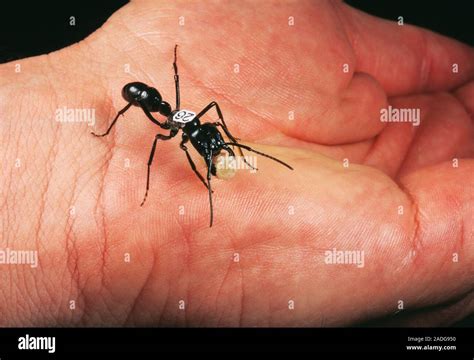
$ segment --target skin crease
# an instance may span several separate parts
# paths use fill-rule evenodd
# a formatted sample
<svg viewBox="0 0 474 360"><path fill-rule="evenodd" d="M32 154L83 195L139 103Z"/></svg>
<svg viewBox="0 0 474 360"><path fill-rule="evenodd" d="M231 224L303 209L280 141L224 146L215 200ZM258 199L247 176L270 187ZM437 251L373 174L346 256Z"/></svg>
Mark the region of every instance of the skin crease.
<svg viewBox="0 0 474 360"><path fill-rule="evenodd" d="M375 18L335 1L291 2L183 2L136 1L121 8L102 27L82 42L50 54L0 65L0 127L2 163L0 248L39 250L39 268L1 265L0 279L0 326L53 325L323 326L351 325L371 320L381 324L448 325L472 313L474 306L472 298L474 267L473 207L474 161L474 50L453 40L413 27ZM129 110L107 138L94 138L89 131L104 132L118 110L126 105L120 94L123 84L138 80L156 87L168 102L174 104L172 49L177 42L182 108L198 111L214 99L220 104L230 130L243 142L292 164L294 172L259 156L257 175L242 171L229 181L213 179L215 224L210 229L208 195L191 170L179 146L180 136L164 144L158 142L147 203L139 207L145 190L146 163L155 133L167 133L149 122L136 106ZM421 125L381 123L379 109L388 106L421 109ZM79 123L62 124L54 121L56 108L95 108L96 126ZM365 251L365 267L325 264L324 253L331 249ZM459 73L451 72L453 62L459 64ZM294 16L295 26L288 26L288 16ZM14 73L15 63L21 63L21 73ZM452 167L452 158L459 158L459 167ZM185 301L185 311L178 309L180 299ZM124 262L124 253L132 255L130 263ZM396 314L401 299L405 310ZM73 312L69 307L71 299L77 302ZM294 310L288 310L288 301L294 300ZM349 73L342 72L343 64L349 64ZM295 120L288 120L288 112L294 111ZM349 159L350 167L343 167L343 159ZM206 120L217 120L214 112ZM179 27L180 15L186 22ZM457 252L459 262L451 261Z"/></svg>

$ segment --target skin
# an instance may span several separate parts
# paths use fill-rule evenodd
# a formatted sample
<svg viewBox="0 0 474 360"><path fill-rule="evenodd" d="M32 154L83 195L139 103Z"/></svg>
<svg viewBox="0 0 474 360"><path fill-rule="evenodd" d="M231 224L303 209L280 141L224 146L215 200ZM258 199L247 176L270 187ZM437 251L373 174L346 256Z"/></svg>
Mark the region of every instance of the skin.
<svg viewBox="0 0 474 360"><path fill-rule="evenodd" d="M378 19L336 1L217 3L136 1L117 11L102 27L82 42L50 54L0 65L0 94L2 175L1 180L1 248L39 250L39 266L0 265L0 326L52 325L323 326L350 325L372 320L382 324L447 325L473 313L474 240L473 236L474 132L474 50L466 45L419 28ZM259 156L257 174L241 171L229 181L213 179L215 215L213 228L209 228L209 208L207 192L188 166L184 152L179 149L180 136L158 145L147 203L140 207L145 188L146 163L155 133L167 133L149 122L136 106L122 116L109 136L95 139L89 131L103 132L125 103L120 94L123 84L139 80L157 88L166 100L174 104L172 50L178 42L182 108L198 111L214 99L220 104L229 128L242 142L279 158L295 167L294 172ZM380 122L380 109L389 106L421 109L421 125ZM96 125L55 122L55 110L61 108L95 108ZM364 250L364 267L325 264L325 250ZM295 26L288 26L288 16L294 16ZM453 62L459 65L459 73L451 72ZM185 300L186 310L179 310L179 300ZM197 161L199 170L204 174L205 163ZM21 63L21 73L15 73L15 63ZM70 310L70 300L76 300L76 309ZM185 25L179 26L179 17L184 15ZM349 72L342 72L343 64L349 64ZM214 112L205 121L217 120ZM127 252L131 262L123 261ZM295 309L287 308L291 299ZM400 299L405 309L399 312Z"/></svg>

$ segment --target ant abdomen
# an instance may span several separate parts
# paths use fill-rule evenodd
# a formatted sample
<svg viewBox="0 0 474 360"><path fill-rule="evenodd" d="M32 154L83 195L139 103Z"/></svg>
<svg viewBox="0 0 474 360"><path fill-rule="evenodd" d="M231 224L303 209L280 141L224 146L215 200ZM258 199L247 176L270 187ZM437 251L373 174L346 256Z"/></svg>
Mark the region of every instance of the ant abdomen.
<svg viewBox="0 0 474 360"><path fill-rule="evenodd" d="M162 97L158 90L143 83L139 82L133 82L125 85L122 90L122 95L125 100L130 103L136 106L142 104L151 112L156 112L160 110L161 105L162 101Z"/></svg>
<svg viewBox="0 0 474 360"><path fill-rule="evenodd" d="M168 116L172 110L170 104L162 100L162 97L158 90L143 83L139 82L133 82L125 85L122 90L122 95L125 100L135 106L141 106L146 108L150 112L158 112L164 116Z"/></svg>

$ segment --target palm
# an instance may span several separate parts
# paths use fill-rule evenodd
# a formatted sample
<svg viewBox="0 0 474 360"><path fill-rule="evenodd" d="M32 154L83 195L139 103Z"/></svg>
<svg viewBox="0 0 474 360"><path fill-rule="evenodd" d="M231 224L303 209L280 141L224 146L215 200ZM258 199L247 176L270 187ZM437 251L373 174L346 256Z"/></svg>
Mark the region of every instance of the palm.
<svg viewBox="0 0 474 360"><path fill-rule="evenodd" d="M454 85L458 79L417 84L414 76L403 85L375 70L374 77L364 74L374 61L353 47L354 40L347 30L346 10L330 2L279 8L252 9L250 5L237 13L231 6L205 7L189 4L181 8L165 7L158 12L155 4L131 4L117 13L106 25L83 44L57 53L55 57L85 56L75 77L57 86L78 89L66 98L68 103L98 104L98 129L105 129L116 110L125 105L119 94L123 84L139 80L159 89L166 100L173 104L172 49L176 41L179 45L178 65L181 74L181 107L198 111L214 99L221 105L227 124L235 136L293 165L293 172L259 156L259 174L240 173L230 181L213 180L215 216L214 227L208 228L209 206L206 192L189 167L176 139L159 145L152 170L150 195L143 208L138 207L145 188L146 163L154 134L163 131L150 124L138 108L129 110L110 136L100 140L84 135L67 148L72 152L85 147L98 152L80 161L85 172L77 186L83 190L75 201L87 223L81 233L80 255L97 246L87 259L104 269L100 277L88 281L86 295L92 308L99 312L103 303L94 295L101 284L108 290L105 303L123 303L116 321L137 323L246 324L325 324L346 323L395 312L399 298L409 302L416 297L417 307L449 300L431 288L430 296L418 297L417 289L427 285L413 272L422 261L426 272L434 272L454 250L470 252L457 248L457 236L436 237L428 228L420 230L418 206L426 205L426 226L436 223L446 213L432 214L434 207L450 207L446 199L432 205L428 190L454 183L449 165L425 168L458 157L472 157L472 122L449 95L408 95ZM416 136L412 125L387 125L379 121L379 110L387 104L387 94L389 103L399 107L421 108L423 122L429 124ZM324 251L333 249L365 251L365 267L326 265ZM440 137L448 122L451 136L436 144L430 140ZM450 285L457 296L470 290L461 283ZM411 276L416 285L409 290L402 287L403 279ZM235 22L240 23L247 36L235 36ZM88 262L76 261L85 274L93 268ZM423 247L426 263L412 252ZM123 264L123 253L131 253L133 261ZM179 300L186 301L186 312L178 308ZM186 23L182 27L175 25L181 15ZM266 31L261 28L262 14L272 14L264 18ZM80 90L96 85L86 96ZM288 310L288 301L295 301L295 310ZM288 26L289 16L295 17L295 26ZM325 14L315 22L310 14ZM443 109L442 119L431 109ZM449 272L444 281L460 274ZM211 121L218 117L214 113L205 118ZM449 121L453 115L463 121ZM350 73L341 71L346 63ZM130 64L130 74L122 71ZM88 207L97 200L98 207Z"/></svg>

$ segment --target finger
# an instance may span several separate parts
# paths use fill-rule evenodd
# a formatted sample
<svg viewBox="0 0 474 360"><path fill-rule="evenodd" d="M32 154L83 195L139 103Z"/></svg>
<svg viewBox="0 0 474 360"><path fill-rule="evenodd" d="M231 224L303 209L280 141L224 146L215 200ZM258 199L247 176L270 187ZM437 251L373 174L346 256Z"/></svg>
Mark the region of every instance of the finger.
<svg viewBox="0 0 474 360"><path fill-rule="evenodd" d="M447 162L454 164L461 158L470 158L474 156L474 125L465 108L457 98L449 94L443 93L428 95L419 95L401 98L390 99L393 106L399 108L420 108L420 126L416 127L406 124L409 127L413 128L408 150L404 155L403 163L397 173L399 177L426 166Z"/></svg>
<svg viewBox="0 0 474 360"><path fill-rule="evenodd" d="M410 109L419 110L419 122L396 122L388 123L387 127L378 135L369 150L363 162L364 164L376 167L393 177L399 177L423 167L457 159L474 156L474 125L465 107L456 97L446 93L438 93L427 95L418 95L390 98L389 102L392 107L398 109ZM468 92L459 92L459 98L468 94Z"/></svg>
<svg viewBox="0 0 474 360"><path fill-rule="evenodd" d="M414 230L411 258L411 265L404 274L406 281L400 290L400 296L406 299L406 303L416 307L438 304L451 298L464 294L472 289L472 280L474 273L474 201L474 160L461 160L458 167L453 167L451 163L446 163L428 168L401 179L403 186L409 194L415 207L415 219L417 225Z"/></svg>
<svg viewBox="0 0 474 360"><path fill-rule="evenodd" d="M380 109L386 106L387 100L384 91L375 79L368 74L360 73L355 73L347 88L343 90L340 96L328 96L325 100L327 104L325 109L306 109L308 114L314 113L314 117L308 117L294 121L281 124L286 134L305 141L328 145L352 143L368 139L376 135L385 127L385 123L380 121Z"/></svg>
<svg viewBox="0 0 474 360"><path fill-rule="evenodd" d="M401 26L395 21L388 21L374 17L352 8L342 3L340 7L347 34L351 40L357 59L356 71L367 72L377 79L390 96L420 92L452 89L471 79L474 75L474 50L470 47L456 41L423 29L408 25ZM456 63L458 72L454 72Z"/></svg>
<svg viewBox="0 0 474 360"><path fill-rule="evenodd" d="M472 121L474 122L474 81L472 81L467 84L456 90L455 95L463 105L465 108Z"/></svg>

